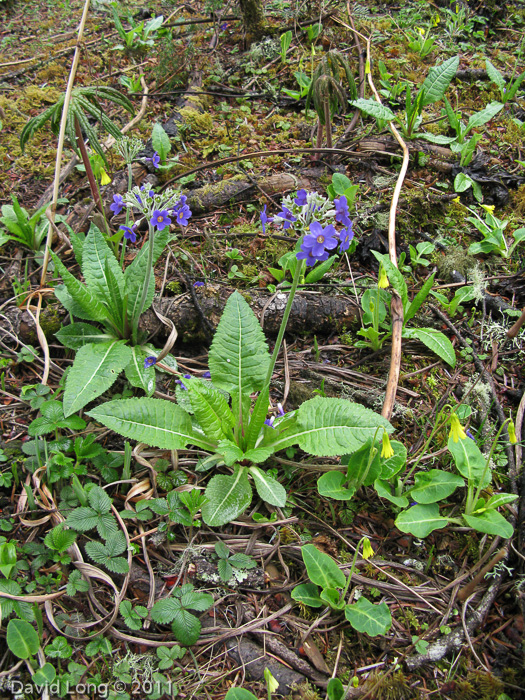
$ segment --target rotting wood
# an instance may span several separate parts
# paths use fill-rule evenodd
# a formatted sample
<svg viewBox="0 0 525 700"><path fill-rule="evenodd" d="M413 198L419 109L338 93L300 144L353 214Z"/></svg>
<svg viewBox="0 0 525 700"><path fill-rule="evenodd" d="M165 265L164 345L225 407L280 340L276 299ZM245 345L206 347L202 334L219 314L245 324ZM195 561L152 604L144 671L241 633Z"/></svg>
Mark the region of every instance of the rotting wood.
<svg viewBox="0 0 525 700"><path fill-rule="evenodd" d="M341 332L358 318L355 302L349 297L343 295L331 296L303 291L298 293L294 301L287 330L292 335L304 335L308 334L328 335L334 332ZM197 341L209 344L212 339L211 332L204 327L189 293L184 294L154 302L157 311L171 320L175 325L183 342ZM215 329L217 325L227 300L234 290L220 285L207 285L203 288L197 288L195 292L204 315ZM15 307L9 310L9 323L5 313L3 317L4 321L23 342L34 342L35 326L25 310ZM275 299L269 303L264 315L264 332L271 336L277 334L288 294L278 293ZM151 336L166 335L166 328L159 320L151 308L143 314L139 328ZM265 305L275 296L264 290L251 290L243 295L260 318ZM64 323L67 311L60 305L55 311ZM0 331L0 340L10 341Z"/></svg>
<svg viewBox="0 0 525 700"><path fill-rule="evenodd" d="M256 185L242 176L238 178L226 180L188 192L188 204L194 215L202 214L231 203L253 198ZM296 176L286 173L279 173L256 180L257 186L261 188L268 195L278 194L302 188L312 189L312 179L302 176Z"/></svg>
<svg viewBox="0 0 525 700"><path fill-rule="evenodd" d="M357 319L357 308L352 298L341 295L333 296L310 292L302 291L295 296L287 328L287 332L293 335L329 334L339 332ZM212 340L209 330L203 328L202 323L189 294L184 294L173 298L164 299L156 307L159 312L171 320L177 328L183 340L198 340L208 343ZM269 335L274 335L278 332L288 295L281 292L274 297L264 290L251 290L243 295L259 318L267 304L264 316L264 331ZM232 288L209 284L195 290L203 313L213 327L217 327L227 300L234 290ZM151 335L157 335L163 328L152 309L143 315L139 328Z"/></svg>

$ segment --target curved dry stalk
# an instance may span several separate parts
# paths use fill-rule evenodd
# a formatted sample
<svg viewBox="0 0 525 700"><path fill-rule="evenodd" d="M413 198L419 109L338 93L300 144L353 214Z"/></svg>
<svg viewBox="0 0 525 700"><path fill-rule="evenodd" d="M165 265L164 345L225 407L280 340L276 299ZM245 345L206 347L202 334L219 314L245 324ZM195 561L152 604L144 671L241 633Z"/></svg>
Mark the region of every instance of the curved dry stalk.
<svg viewBox="0 0 525 700"><path fill-rule="evenodd" d="M29 305L29 298L26 306L26 310L33 320L35 324L38 340L44 354L44 368L41 383L46 386L49 375L50 365L50 354L46 336L42 329L39 321L42 302L42 294L38 294L38 299L36 317L32 312Z"/></svg>
<svg viewBox="0 0 525 700"><path fill-rule="evenodd" d="M81 45L90 4L90 0L85 0L85 3L82 16L78 30L76 46L65 95L60 127L57 149L52 201L50 206L51 210L50 223L48 228L44 258L41 276L41 287L45 283L51 248L53 228L51 222L54 222L59 190L62 154L64 145L67 116L73 87L81 53Z"/></svg>
<svg viewBox="0 0 525 700"><path fill-rule="evenodd" d="M402 302L397 292L393 289L391 307L392 341L391 362L382 413L383 417L389 420L392 415L399 378L400 370L403 321L403 307ZM397 267L396 241L395 231L396 221L396 212L402 186L409 165L409 151L404 141L395 126L390 122L388 126L399 144L403 152L402 164L394 190L390 207L388 235L390 261ZM366 42L366 72L371 90L377 102L383 104L373 82L370 69L371 60L370 39L361 34L354 29L347 27L353 31L355 36L360 35Z"/></svg>

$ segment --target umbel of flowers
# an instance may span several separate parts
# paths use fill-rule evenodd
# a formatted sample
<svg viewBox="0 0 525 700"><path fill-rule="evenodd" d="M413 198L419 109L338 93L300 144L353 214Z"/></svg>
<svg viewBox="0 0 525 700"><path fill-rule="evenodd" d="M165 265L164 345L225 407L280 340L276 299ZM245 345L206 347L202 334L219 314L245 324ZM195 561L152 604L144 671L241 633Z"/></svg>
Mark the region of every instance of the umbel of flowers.
<svg viewBox="0 0 525 700"><path fill-rule="evenodd" d="M307 266L312 266L329 258L330 252L337 248L339 253L345 252L349 247L354 235L346 197L342 196L332 201L316 192L308 192L300 188L295 197L287 196L282 199L282 210L272 218L266 215L266 205L260 215L264 233L267 224L272 223L279 225L284 229L292 228L301 235L300 249L297 255L297 260L305 260Z"/></svg>
<svg viewBox="0 0 525 700"><path fill-rule="evenodd" d="M123 195L115 194L110 209L116 217L125 208L130 209L132 213L144 215L130 227L124 225L120 226L125 238L134 243L136 239L136 232L142 218L146 219L150 227L150 231L156 229L161 231L167 226L176 223L182 226L186 226L192 213L186 202L188 197L172 190L168 190L161 194L156 194L146 186L135 187Z"/></svg>

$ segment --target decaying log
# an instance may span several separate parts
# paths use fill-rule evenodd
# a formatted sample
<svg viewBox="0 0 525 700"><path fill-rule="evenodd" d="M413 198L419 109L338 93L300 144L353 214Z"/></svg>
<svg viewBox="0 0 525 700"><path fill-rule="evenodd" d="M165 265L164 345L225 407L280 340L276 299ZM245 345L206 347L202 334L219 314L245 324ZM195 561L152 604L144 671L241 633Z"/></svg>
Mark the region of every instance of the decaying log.
<svg viewBox="0 0 525 700"><path fill-rule="evenodd" d="M447 173L451 172L453 166L452 162L455 156L451 150L445 147L419 140L415 140L406 143L411 153L422 152L430 156L431 160L431 165L439 171ZM383 153L388 156L395 155L401 156L399 145L396 140L390 137L383 137L379 138L369 138L363 139L356 144L356 153L373 153L378 157Z"/></svg>
<svg viewBox="0 0 525 700"><path fill-rule="evenodd" d="M341 295L332 296L300 290L295 297L287 327L287 331L293 335L312 334L328 335L334 332L340 332L357 318L356 303L349 297ZM183 294L171 299L164 299L155 306L158 312L171 320L179 331L179 338L210 343L212 338L209 331L203 327L202 321L189 294ZM251 290L242 294L260 320L263 315L263 330L269 335L276 335L278 331L286 304L288 295L282 292L272 295L264 290ZM209 284L196 290L196 295L203 314L213 327L217 327L227 300L234 290L232 288ZM164 327L151 309L143 316L139 327L150 335L165 333Z"/></svg>
<svg viewBox="0 0 525 700"><path fill-rule="evenodd" d="M244 177L239 176L200 188L186 193L188 197L188 203L193 214L199 215L231 203L251 199L259 187L268 195L280 194L302 188L307 189L315 189L312 179L302 176L297 176L287 173L281 173L260 179L252 178L252 183Z"/></svg>

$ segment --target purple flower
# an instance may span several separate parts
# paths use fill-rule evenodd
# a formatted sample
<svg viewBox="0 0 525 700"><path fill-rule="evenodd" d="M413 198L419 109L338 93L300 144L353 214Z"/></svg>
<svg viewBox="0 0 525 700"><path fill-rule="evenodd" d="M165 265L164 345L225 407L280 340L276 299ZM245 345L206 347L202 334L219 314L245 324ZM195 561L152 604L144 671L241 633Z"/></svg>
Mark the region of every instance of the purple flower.
<svg viewBox="0 0 525 700"><path fill-rule="evenodd" d="M328 225L324 230L320 222L314 221L309 225L310 234L305 235L303 242L301 247L302 251L307 251L311 253L314 258L326 260L328 256L321 258L327 250L331 250L337 247L338 243L336 230L333 225Z"/></svg>
<svg viewBox="0 0 525 700"><path fill-rule="evenodd" d="M266 234L266 225L267 223L271 223L273 222L273 218L267 216L266 210L267 206L266 204L260 214L260 221L261 219L263 233Z"/></svg>
<svg viewBox="0 0 525 700"><path fill-rule="evenodd" d="M283 226L284 229L287 229L291 227L291 223L296 221L297 219L291 212L287 207L283 206L282 211L276 215L284 219Z"/></svg>
<svg viewBox="0 0 525 700"><path fill-rule="evenodd" d="M347 199L345 196L341 196L339 199L335 199L334 202L336 212L335 216L335 220L340 223L346 224L345 218L347 221L349 212L348 208Z"/></svg>
<svg viewBox="0 0 525 700"><path fill-rule="evenodd" d="M136 225L135 223L132 227L124 226L126 225L121 225L118 230L122 230L124 233L124 237L131 242L134 243L136 242Z"/></svg>
<svg viewBox="0 0 525 700"><path fill-rule="evenodd" d="M147 369L152 366L156 364L157 360L158 359L154 356L149 356L145 358L144 363L144 369Z"/></svg>
<svg viewBox="0 0 525 700"><path fill-rule="evenodd" d="M166 210L154 210L152 218L150 222L152 226L154 226L160 231L171 224L171 220L169 217L169 212Z"/></svg>
<svg viewBox="0 0 525 700"><path fill-rule="evenodd" d="M160 155L156 152L155 152L152 158L145 158L146 162L151 162L154 168L159 168L160 164Z"/></svg>
<svg viewBox="0 0 525 700"><path fill-rule="evenodd" d="M226 23L221 24L220 26L220 30L223 31L228 27L228 23L224 22Z"/></svg>
<svg viewBox="0 0 525 700"><path fill-rule="evenodd" d="M474 441L475 441L475 437L474 436L468 428L465 432L466 432L467 437L468 437Z"/></svg>
<svg viewBox="0 0 525 700"><path fill-rule="evenodd" d="M273 429L275 429L273 425L275 418L276 417L272 416L264 421L264 424Z"/></svg>
<svg viewBox="0 0 525 700"><path fill-rule="evenodd" d="M344 222L346 227L341 230L339 234L339 252L342 253L349 249L350 243L354 237L354 233L352 227L352 223L348 218Z"/></svg>
<svg viewBox="0 0 525 700"><path fill-rule="evenodd" d="M205 286L205 283L201 281L197 281L193 283L194 288L202 287Z"/></svg>
<svg viewBox="0 0 525 700"><path fill-rule="evenodd" d="M124 206L123 197L119 194L115 194L113 197L113 202L110 206L110 210L112 211L114 216L117 216L122 210Z"/></svg>
<svg viewBox="0 0 525 700"><path fill-rule="evenodd" d="M301 249L299 253L296 254L296 258L299 260L306 260L306 264L308 267L312 267L319 261L321 262L327 260L329 256L329 253L325 251L323 255L316 257L312 254L311 250L305 250Z"/></svg>
<svg viewBox="0 0 525 700"><path fill-rule="evenodd" d="M295 204L299 206L303 206L308 203L307 202L307 194L306 190L302 189L298 190L297 195L294 201Z"/></svg>
<svg viewBox="0 0 525 700"><path fill-rule="evenodd" d="M180 385L181 389L187 391L187 388L182 381L183 380L176 380L176 383ZM191 376L190 374L186 374L182 376L185 378L191 378Z"/></svg>
<svg viewBox="0 0 525 700"><path fill-rule="evenodd" d="M285 414L285 412L283 408L281 403L278 403L277 406L278 412L280 417L283 417Z"/></svg>
<svg viewBox="0 0 525 700"><path fill-rule="evenodd" d="M206 371L202 374L202 378L207 379L211 379L211 373L210 371Z"/></svg>
<svg viewBox="0 0 525 700"><path fill-rule="evenodd" d="M187 226L189 218L191 217L192 213L188 205L184 204L181 206L177 205L173 210L173 214L176 218L177 223L182 226Z"/></svg>

